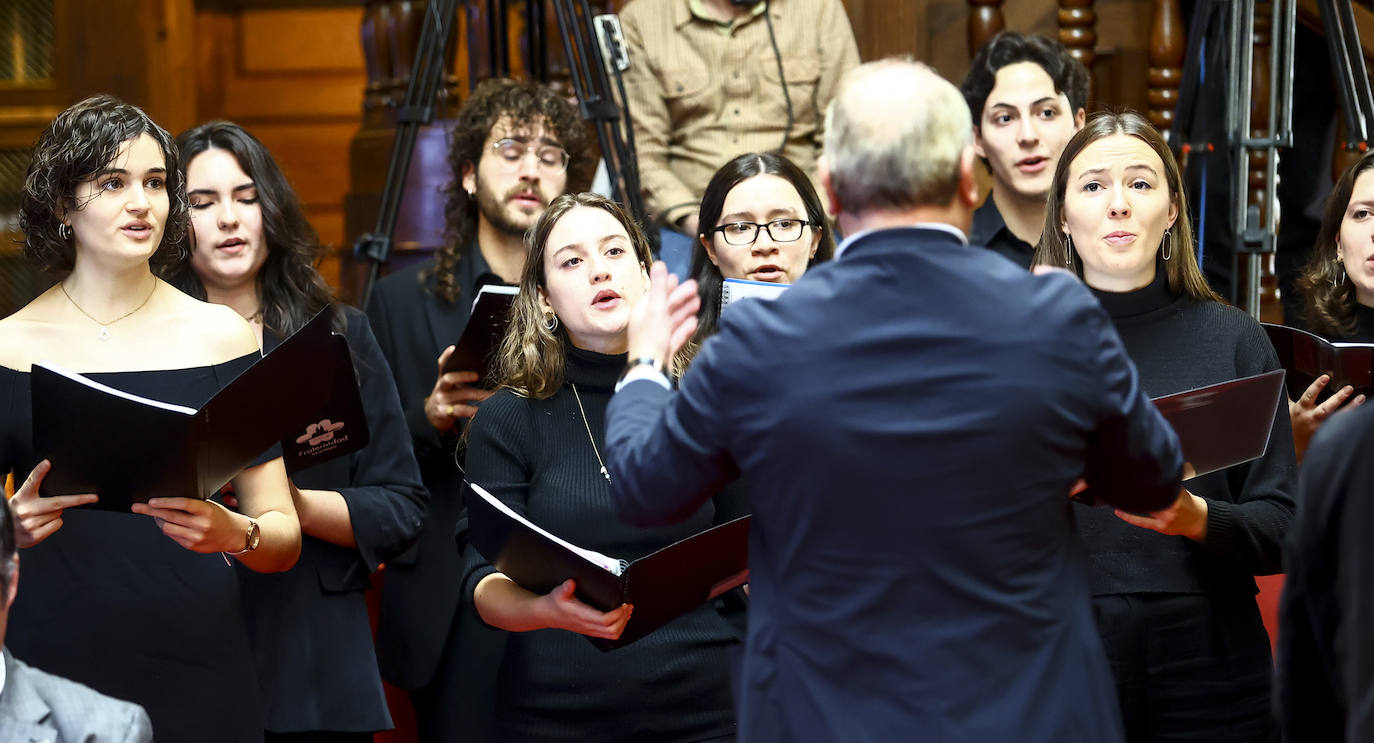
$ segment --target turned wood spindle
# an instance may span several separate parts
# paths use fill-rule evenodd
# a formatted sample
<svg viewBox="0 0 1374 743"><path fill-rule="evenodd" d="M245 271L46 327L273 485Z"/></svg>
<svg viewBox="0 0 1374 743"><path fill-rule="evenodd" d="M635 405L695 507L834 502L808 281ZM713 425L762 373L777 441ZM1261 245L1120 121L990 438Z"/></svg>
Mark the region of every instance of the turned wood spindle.
<svg viewBox="0 0 1374 743"><path fill-rule="evenodd" d="M1090 69L1095 61L1096 29L1097 16L1093 7L1095 0L1059 0L1058 20L1060 40L1073 56Z"/></svg>
<svg viewBox="0 0 1374 743"><path fill-rule="evenodd" d="M1179 0L1155 0L1148 56L1149 63L1148 78L1149 83L1148 96L1149 107L1148 116L1152 124L1162 132L1167 133L1173 125L1174 110L1177 103L1186 49L1186 35Z"/></svg>
<svg viewBox="0 0 1374 743"><path fill-rule="evenodd" d="M969 53L971 57L977 53L980 48L999 32L1005 28L1005 20L1002 8L1004 0L967 0L970 9L967 27Z"/></svg>

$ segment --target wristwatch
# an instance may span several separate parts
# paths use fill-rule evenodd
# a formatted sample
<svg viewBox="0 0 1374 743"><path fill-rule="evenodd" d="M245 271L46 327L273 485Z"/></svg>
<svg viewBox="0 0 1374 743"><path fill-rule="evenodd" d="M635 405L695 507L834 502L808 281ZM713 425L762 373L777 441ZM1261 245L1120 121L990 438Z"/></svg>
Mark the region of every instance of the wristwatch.
<svg viewBox="0 0 1374 743"><path fill-rule="evenodd" d="M671 389L671 383L667 376L662 362L651 356L642 356L631 359L624 371L620 376L613 390L617 392L628 382L643 378L655 381L666 388Z"/></svg>
<svg viewBox="0 0 1374 743"><path fill-rule="evenodd" d="M232 555L238 555L251 552L258 548L260 541L260 528L258 523L255 519L249 518L250 523L245 535L245 545L244 549L238 551L228 552L225 554Z"/></svg>

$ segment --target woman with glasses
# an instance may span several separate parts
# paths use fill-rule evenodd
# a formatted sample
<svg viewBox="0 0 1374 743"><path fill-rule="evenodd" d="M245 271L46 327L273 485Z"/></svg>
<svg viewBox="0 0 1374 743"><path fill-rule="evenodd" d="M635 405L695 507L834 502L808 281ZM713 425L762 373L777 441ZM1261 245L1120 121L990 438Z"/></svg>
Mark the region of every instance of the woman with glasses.
<svg viewBox="0 0 1374 743"><path fill-rule="evenodd" d="M518 513L579 546L627 560L640 558L720 522L721 513L710 503L671 528L644 529L626 525L615 516L606 469L605 414L616 381L626 366L629 315L648 288L650 249L639 227L615 204L595 194L567 194L555 200L530 233L528 257L499 360L502 389L480 407L469 428L467 474ZM464 586L484 622L510 633L497 681L497 741L673 742L734 740L735 728L726 658L739 633L706 604L646 636L611 652L600 652L584 637L617 638L634 612L627 604L604 613L577 600L572 580L541 596L512 582L468 547Z"/></svg>
<svg viewBox="0 0 1374 743"><path fill-rule="evenodd" d="M702 303L697 330L674 361L674 371L681 374L707 338L716 333L724 278L741 279L787 284L795 282L810 267L832 258L835 247L823 207L808 177L796 165L784 157L771 152L740 155L716 171L703 196L699 213L701 229L693 255L691 274L696 279Z"/></svg>
<svg viewBox="0 0 1374 743"><path fill-rule="evenodd" d="M362 450L292 474L292 493L305 538L297 568L277 576L239 572L245 612L266 706L266 741L372 741L372 732L392 727L377 666L364 594L372 572L410 547L418 537L428 495L421 484L391 374L362 312L335 302L329 288L313 266L323 248L279 166L261 142L236 124L217 120L179 135L180 162L190 203L190 256L164 270L168 281L192 296L231 307L250 323L267 350L273 348L322 310L333 313L335 327L348 339L371 439Z"/></svg>

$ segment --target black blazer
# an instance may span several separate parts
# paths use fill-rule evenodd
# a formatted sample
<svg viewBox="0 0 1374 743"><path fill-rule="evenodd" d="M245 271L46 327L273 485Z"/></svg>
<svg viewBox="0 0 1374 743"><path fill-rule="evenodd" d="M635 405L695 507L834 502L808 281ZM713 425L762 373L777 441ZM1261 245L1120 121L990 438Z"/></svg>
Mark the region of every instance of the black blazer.
<svg viewBox="0 0 1374 743"><path fill-rule="evenodd" d="M742 472L751 486L751 596L739 699L740 741L1000 741L1105 743L1122 739L1118 703L1091 611L1087 559L1068 502L1069 487L1081 476L1123 508L1145 510L1166 506L1178 493L1181 459L1177 439L1145 394L1107 315L1080 282L1064 272L1038 277L941 229L899 228L865 233L846 246L842 257L811 270L777 300L742 302L723 313L719 333L704 345L675 395L650 381L634 381L614 395L607 413L606 458L619 517L645 527L681 518Z"/></svg>
<svg viewBox="0 0 1374 743"><path fill-rule="evenodd" d="M369 573L412 546L418 538L429 499L406 438L400 405L391 373L362 312L343 306L349 344L370 434L368 447L298 473L291 479L299 489L336 490L343 496L350 514L358 549L348 549L305 535L300 558L293 570L277 574L260 574L239 566L244 608L263 690L268 730L276 732L317 731L374 731L392 728L376 660L364 592L370 585ZM268 337L269 348L279 340Z"/></svg>
<svg viewBox="0 0 1374 743"><path fill-rule="evenodd" d="M394 376L423 482L431 494L430 511L417 547L389 562L384 576L376 646L384 678L402 688L416 690L428 686L445 654L458 653L458 647L448 647L451 629L458 614L462 574L461 547L466 544L465 508L461 492L461 476L454 459L458 437L452 432L441 436L426 419L422 405L437 379L437 359L444 348L457 342L470 317L471 305L479 279L490 276L487 264L475 246L458 264L457 275L462 295L453 303L444 302L419 284L419 271L432 266L432 262L408 267L386 277L377 284L367 311Z"/></svg>

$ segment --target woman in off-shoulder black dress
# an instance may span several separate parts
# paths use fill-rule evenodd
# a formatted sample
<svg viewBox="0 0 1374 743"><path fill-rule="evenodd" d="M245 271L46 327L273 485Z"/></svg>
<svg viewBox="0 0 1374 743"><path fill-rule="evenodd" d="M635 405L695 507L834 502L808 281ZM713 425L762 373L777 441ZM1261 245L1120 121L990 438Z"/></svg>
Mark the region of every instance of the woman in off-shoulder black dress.
<svg viewBox="0 0 1374 743"><path fill-rule="evenodd" d="M126 511L92 511L96 495L39 496L40 485L52 465L33 451L33 426L83 426L83 420L31 420L30 368L47 360L120 390L173 403L197 407L260 355L250 326L228 309L196 301L153 276L152 267L176 259L184 238L186 207L171 137L137 108L105 96L84 100L59 115L34 147L21 214L25 254L59 282L0 324L0 473L13 473L17 488L11 501L20 552L22 588L10 614L5 644L20 660L146 707L159 743L261 740L262 718L259 687L239 606L237 580L227 555L254 571L269 572L289 569L300 551L300 531L280 456L265 457L233 478L241 513L195 497L157 498ZM122 463L131 470L149 466L160 452L149 452L147 460Z"/></svg>

